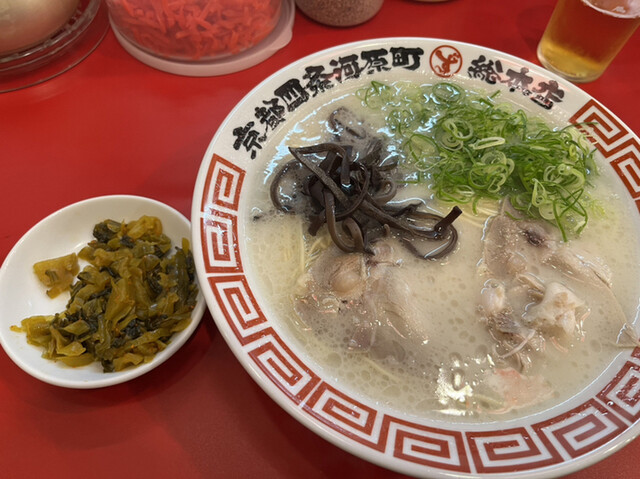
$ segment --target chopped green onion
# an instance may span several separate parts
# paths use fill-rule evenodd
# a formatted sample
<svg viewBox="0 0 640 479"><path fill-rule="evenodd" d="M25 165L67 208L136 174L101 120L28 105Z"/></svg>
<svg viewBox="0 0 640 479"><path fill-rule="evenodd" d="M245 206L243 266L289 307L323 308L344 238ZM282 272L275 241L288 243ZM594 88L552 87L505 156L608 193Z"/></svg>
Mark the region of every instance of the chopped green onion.
<svg viewBox="0 0 640 479"><path fill-rule="evenodd" d="M489 148L505 144L505 139L501 137L490 137L479 139L470 145L474 150L477 150Z"/></svg>
<svg viewBox="0 0 640 479"><path fill-rule="evenodd" d="M530 217L544 219L558 227L564 239L580 234L588 222L589 210L597 207L589 194L591 175L597 173L593 149L586 138L572 125L554 130L541 119L529 116L521 109L515 110L511 104L497 102L499 92L484 95L468 91L449 81L426 86L402 81L389 86L380 82L374 82L357 92L364 105L381 111L385 116L388 129L405 153L404 166L417 172L411 182L427 182L437 198L448 202L476 204L482 199L501 200L506 197L517 210Z"/></svg>

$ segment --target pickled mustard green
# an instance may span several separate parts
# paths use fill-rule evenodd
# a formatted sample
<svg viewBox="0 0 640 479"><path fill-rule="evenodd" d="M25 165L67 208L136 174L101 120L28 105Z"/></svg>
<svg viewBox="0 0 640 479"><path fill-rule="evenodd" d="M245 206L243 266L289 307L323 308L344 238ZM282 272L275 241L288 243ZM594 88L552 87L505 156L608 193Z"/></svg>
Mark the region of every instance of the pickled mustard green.
<svg viewBox="0 0 640 479"><path fill-rule="evenodd" d="M79 271L78 259L76 253L71 254L56 258L45 260L38 262L33 265L34 272L40 281L48 288L47 295L52 298L56 297L64 291L69 289Z"/></svg>
<svg viewBox="0 0 640 479"><path fill-rule="evenodd" d="M98 361L105 372L120 371L152 360L156 353L166 348L174 334L186 328L191 320L191 314L196 305L198 289L195 279L195 267L188 240L183 238L181 247L176 247L172 255L172 242L162 231L162 223L157 217L144 216L127 224L109 219L95 225L93 232L94 239L78 253L78 257L88 263L77 275L76 281L70 286L70 298L64 311L50 316L33 316L23 320L20 327L14 326L12 330L25 332L29 343L44 348L43 357L75 367Z"/></svg>

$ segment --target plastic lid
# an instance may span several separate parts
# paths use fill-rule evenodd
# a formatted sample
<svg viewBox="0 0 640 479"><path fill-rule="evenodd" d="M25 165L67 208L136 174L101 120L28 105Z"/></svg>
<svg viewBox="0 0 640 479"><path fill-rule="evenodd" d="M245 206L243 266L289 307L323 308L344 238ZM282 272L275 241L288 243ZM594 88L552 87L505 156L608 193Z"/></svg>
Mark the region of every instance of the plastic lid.
<svg viewBox="0 0 640 479"><path fill-rule="evenodd" d="M118 41L126 51L139 61L159 70L179 75L199 77L223 75L247 69L265 60L289 43L292 37L292 29L295 16L295 5L294 0L283 0L280 19L274 29L266 38L256 45L236 55L206 62L189 62L173 61L155 56L144 51L132 43L120 33L112 22L112 29Z"/></svg>
<svg viewBox="0 0 640 479"><path fill-rule="evenodd" d="M102 0L81 0L75 13L66 25L52 36L40 44L22 51L0 57L0 93L12 91L31 86L43 82L63 73L75 66L88 56L100 43L108 30L109 25L107 10Z"/></svg>

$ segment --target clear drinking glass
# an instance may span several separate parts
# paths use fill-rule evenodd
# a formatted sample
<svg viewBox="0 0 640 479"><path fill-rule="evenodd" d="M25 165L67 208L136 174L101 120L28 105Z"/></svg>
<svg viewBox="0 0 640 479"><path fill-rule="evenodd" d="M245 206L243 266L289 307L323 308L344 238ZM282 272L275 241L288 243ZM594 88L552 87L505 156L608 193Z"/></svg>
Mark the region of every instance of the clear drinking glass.
<svg viewBox="0 0 640 479"><path fill-rule="evenodd" d="M558 0L556 6L538 47L538 59L548 69L573 82L588 82L597 79L605 70L640 24L640 0Z"/></svg>

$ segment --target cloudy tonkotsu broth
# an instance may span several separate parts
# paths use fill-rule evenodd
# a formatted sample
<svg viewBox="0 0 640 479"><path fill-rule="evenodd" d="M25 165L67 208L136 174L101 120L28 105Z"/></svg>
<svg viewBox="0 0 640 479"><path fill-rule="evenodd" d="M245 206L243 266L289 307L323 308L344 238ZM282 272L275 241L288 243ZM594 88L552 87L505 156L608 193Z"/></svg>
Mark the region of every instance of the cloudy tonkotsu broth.
<svg viewBox="0 0 640 479"><path fill-rule="evenodd" d="M565 343L566 352L549 344L526 374L543 377L551 387L549 397L526 407L509 410L509 404L497 403L485 376L494 369L495 355L491 355L494 341L479 316L480 293L487 278L478 275L478 264L483 254L483 229L489 213L473 215L467 208L455 224L460 236L455 252L439 261L425 261L416 258L400 247L396 251L402 261L393 271L411 286L412 306L429 338L426 344L410 348L402 362L392 358L376 359L366 353L347 350L349 328L338 321L324 321L322 312L311 318L301 318L295 311L293 298L300 289L308 253L324 236L312 237L306 234L307 225L303 216L276 214L269 199L268 185L277 166L290 158L287 148L320 143L326 133L326 117L340 104L363 116L375 128L381 128L383 120L362 109L358 99L349 93L317 108L310 114L290 121L291 128L275 141L274 159L268 165L264 176L257 175L251 191L249 220L245 226L249 264L259 281L254 287L263 307L291 339L292 344L300 347L314 360L324 376L335 378L341 386L383 405L425 416L483 420L500 411L506 411L501 417L521 416L543 409L572 396L590 384L621 350L615 343L622 324L608 320L605 301L589 298L590 313L583 325L583 336ZM640 262L635 219L636 213L626 199L616 193L619 183L610 168L604 168L598 180L598 196L607 206L606 217L592 219L580 237L570 242L571 247L605 263L612 272L613 290L629 320L635 320L640 295L637 266ZM423 198L430 209L444 215L451 208L432 199L423 185L406 187L398 194L404 198Z"/></svg>

